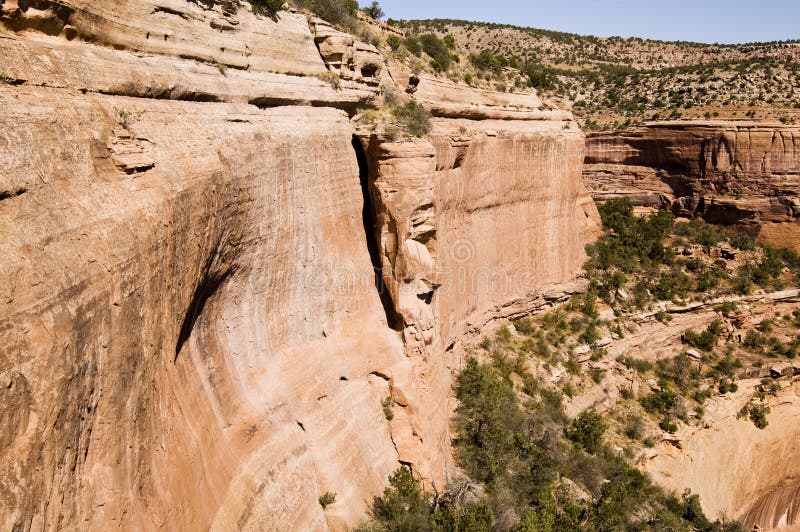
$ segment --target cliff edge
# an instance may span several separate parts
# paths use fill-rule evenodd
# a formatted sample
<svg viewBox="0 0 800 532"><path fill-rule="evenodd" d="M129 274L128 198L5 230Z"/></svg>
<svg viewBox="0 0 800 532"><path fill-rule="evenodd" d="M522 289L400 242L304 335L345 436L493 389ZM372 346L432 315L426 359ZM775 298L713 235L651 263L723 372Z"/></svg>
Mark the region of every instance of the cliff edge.
<svg viewBox="0 0 800 532"><path fill-rule="evenodd" d="M513 315L558 297L577 274L597 226L596 210L581 183L584 138L568 113L542 110L537 97L471 93L461 86L445 101L438 79L409 81L388 68L378 50L303 12L281 11L274 17L255 15L246 3L151 0L124 3L81 0L6 1L0 4L0 168L0 371L0 419L6 429L0 439L0 524L10 530L137 528L204 529L341 529L357 523L398 463L408 463L421 480L441 488L453 473L449 437L451 371L460 365L459 339L495 318ZM382 84L395 85L434 112L434 131L425 139L389 139L350 120L358 111L382 106ZM317 498L328 490L337 494L336 503L323 511Z"/></svg>

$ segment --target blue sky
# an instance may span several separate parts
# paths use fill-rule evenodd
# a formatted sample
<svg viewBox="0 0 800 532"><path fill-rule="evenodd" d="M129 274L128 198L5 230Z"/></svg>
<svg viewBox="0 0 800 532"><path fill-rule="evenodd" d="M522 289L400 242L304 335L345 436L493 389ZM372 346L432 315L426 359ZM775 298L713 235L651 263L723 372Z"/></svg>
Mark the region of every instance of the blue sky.
<svg viewBox="0 0 800 532"><path fill-rule="evenodd" d="M800 39L800 0L528 0L381 0L380 4L388 16L396 19L421 18L451 18L504 23L583 34L633 36L666 40L687 40L701 42L740 43L744 42ZM368 4L367 0L360 0L362 5Z"/></svg>

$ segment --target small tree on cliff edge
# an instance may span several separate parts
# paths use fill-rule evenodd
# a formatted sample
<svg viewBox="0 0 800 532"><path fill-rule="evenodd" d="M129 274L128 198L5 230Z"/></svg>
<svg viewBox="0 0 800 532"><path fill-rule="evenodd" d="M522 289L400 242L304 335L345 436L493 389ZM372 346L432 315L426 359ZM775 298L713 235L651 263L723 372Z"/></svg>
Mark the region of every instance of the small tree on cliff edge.
<svg viewBox="0 0 800 532"><path fill-rule="evenodd" d="M372 1L370 6L362 8L362 11L367 15L376 20L379 20L383 18L385 14L379 5L379 2L375 1Z"/></svg>

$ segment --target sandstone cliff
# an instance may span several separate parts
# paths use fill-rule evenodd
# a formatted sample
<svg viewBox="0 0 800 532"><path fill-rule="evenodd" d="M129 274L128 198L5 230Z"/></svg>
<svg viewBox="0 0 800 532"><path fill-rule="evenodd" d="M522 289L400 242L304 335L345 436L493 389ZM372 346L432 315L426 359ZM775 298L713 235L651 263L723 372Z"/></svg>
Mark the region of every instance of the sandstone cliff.
<svg viewBox="0 0 800 532"><path fill-rule="evenodd" d="M798 178L800 174L800 127L768 122L736 122L709 121L653 123L620 132L588 134L584 179L594 198L599 200L626 195L639 205L670 207L676 214L687 216L701 216L709 222L741 226L765 242L794 247L800 246L797 218L800 213L800 204Z"/></svg>
<svg viewBox="0 0 800 532"><path fill-rule="evenodd" d="M759 380L742 381L742 394L715 401L707 410L706 417L710 420L705 428L686 431L671 442L663 442L645 463L645 467L660 484L678 491L688 488L701 495L705 511L710 515L724 515L741 520L748 528L758 524L760 530L796 530L800 519L798 508L799 472L795 459L800 441L797 426L799 388L795 377L792 384L771 399L770 426L760 431L747 419L737 419L737 413Z"/></svg>
<svg viewBox="0 0 800 532"><path fill-rule="evenodd" d="M393 83L377 50L303 13L282 12L274 19L254 15L246 4L161 0L122 3L81 0L22 2L0 2L0 169L0 397L0 524L11 530L94 529L340 529L357 521L399 462L408 463L422 479L441 488L452 473L449 445L450 371L460 363L451 347L467 332L496 317L512 314L576 276L596 223L596 210L579 182L584 139L568 115L542 110L536 96L509 102L507 96L467 94L477 111L450 99L436 112L436 92L419 83L420 99L439 116L429 140L393 141L356 129L350 119L357 108L380 105L380 82ZM337 492L337 503L323 511L316 499L325 491ZM381 404L390 396L395 416L388 422Z"/></svg>

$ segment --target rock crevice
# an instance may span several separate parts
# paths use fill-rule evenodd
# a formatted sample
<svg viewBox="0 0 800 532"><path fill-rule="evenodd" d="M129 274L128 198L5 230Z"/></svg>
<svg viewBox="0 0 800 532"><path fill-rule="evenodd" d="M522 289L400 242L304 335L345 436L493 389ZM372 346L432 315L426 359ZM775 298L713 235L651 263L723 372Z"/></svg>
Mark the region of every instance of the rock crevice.
<svg viewBox="0 0 800 532"><path fill-rule="evenodd" d="M584 138L567 115L516 113L507 95L483 94L472 120L437 119L430 139L398 142L356 132L349 115L355 108L380 104L379 82L390 75L376 50L298 12L282 12L274 18L256 16L243 4L176 0L129 2L74 0L23 2L0 3L0 50L5 78L26 82L0 84L0 269L0 420L7 429L0 439L0 528L14 530L77 529L280 529L290 522L303 529L343 529L357 522L398 464L407 462L427 485L445 486L453 471L449 437L451 374L461 363L457 340L477 324L521 310L552 286L573 280L598 221L579 179ZM337 503L323 510L317 500L324 491L337 492ZM383 410L390 396L393 419Z"/></svg>

